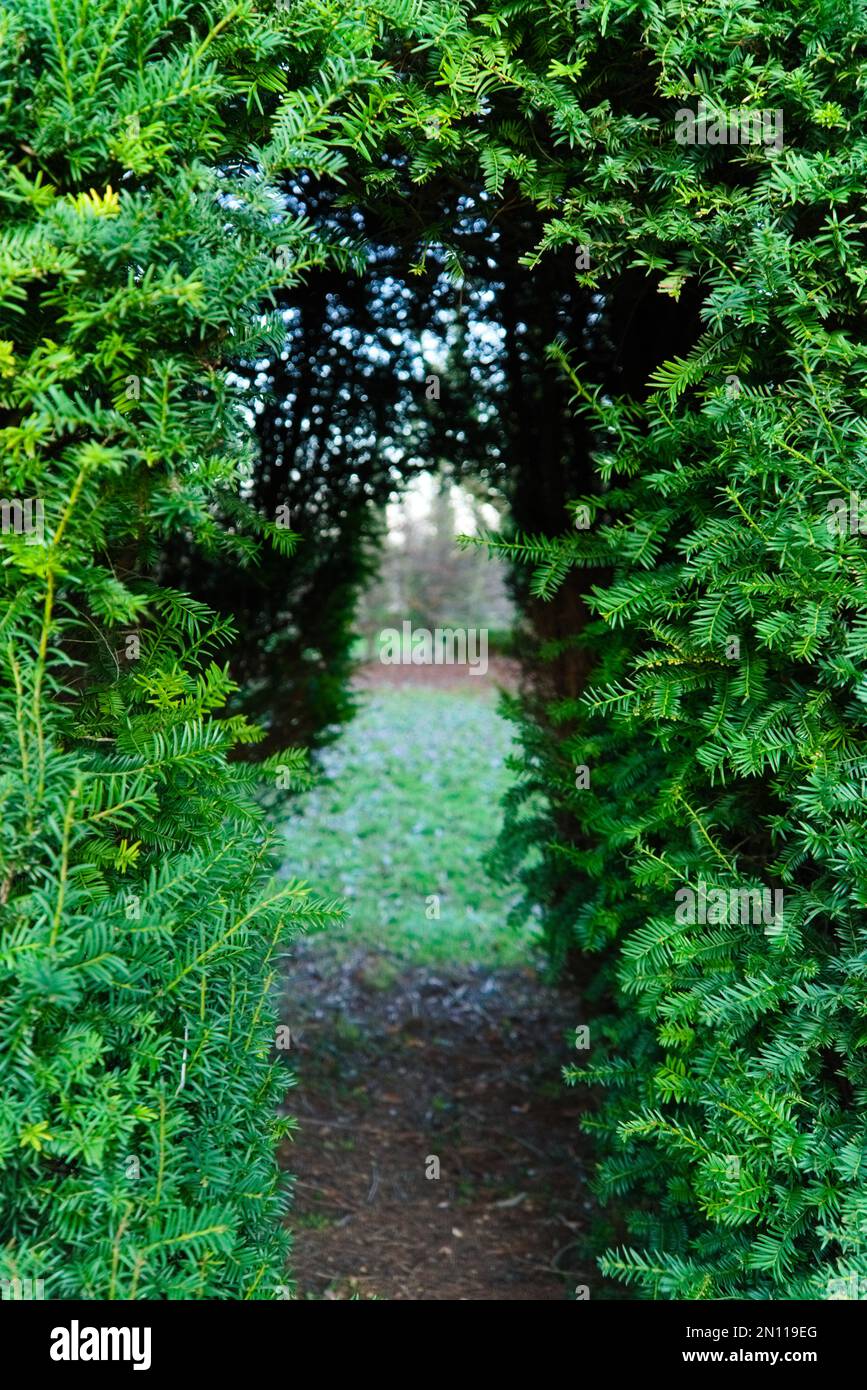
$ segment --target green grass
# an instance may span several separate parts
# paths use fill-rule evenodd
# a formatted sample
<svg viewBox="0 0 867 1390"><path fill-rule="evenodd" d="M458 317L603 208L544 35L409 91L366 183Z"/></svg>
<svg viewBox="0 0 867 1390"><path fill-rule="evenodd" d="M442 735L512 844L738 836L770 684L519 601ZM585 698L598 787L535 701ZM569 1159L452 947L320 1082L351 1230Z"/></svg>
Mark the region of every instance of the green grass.
<svg viewBox="0 0 867 1390"><path fill-rule="evenodd" d="M350 915L347 925L329 932L337 944L373 946L413 962L478 961L493 964L527 962L529 933L513 931L505 923L514 895L488 879L480 862L500 828L500 799L511 778L503 763L510 748L510 728L497 714L491 689L464 692L415 686L411 688L381 688L366 694L357 718L323 755L319 785L296 800L287 830L286 870L346 899ZM439 898L439 919L427 915L435 895Z"/></svg>

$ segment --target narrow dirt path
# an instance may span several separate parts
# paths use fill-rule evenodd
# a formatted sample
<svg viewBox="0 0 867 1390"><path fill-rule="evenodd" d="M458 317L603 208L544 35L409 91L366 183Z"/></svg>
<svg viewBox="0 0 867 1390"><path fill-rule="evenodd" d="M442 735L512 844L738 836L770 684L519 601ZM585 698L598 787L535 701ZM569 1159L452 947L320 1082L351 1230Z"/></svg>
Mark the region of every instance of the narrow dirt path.
<svg viewBox="0 0 867 1390"><path fill-rule="evenodd" d="M282 1147L281 1164L295 1176L294 1259L299 1298L413 1300L562 1300L591 1273L581 1262L579 1241L589 1210L577 1097L563 1086L559 1068L570 1058L566 1032L575 1022L575 998L546 986L531 967L405 965L363 945L341 959L323 940L297 943L289 962L280 1015L291 1031L290 1058L299 1080L287 1097L287 1109L299 1119L299 1133Z"/></svg>

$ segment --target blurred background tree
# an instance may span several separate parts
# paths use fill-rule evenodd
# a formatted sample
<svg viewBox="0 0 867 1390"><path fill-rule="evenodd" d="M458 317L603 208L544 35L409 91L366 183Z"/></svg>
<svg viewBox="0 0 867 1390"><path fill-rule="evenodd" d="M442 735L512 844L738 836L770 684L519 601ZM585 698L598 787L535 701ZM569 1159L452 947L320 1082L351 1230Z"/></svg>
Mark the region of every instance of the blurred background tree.
<svg viewBox="0 0 867 1390"><path fill-rule="evenodd" d="M455 485L446 473L436 477L425 472L386 510L381 519L382 542L373 560L379 567L373 582L361 593L354 626L364 640L363 659L376 660L379 651L378 634L384 627L399 627L404 620L430 630L438 626L483 627L488 630L488 651L506 649L515 612L508 586L506 564L491 561L478 549L459 549L454 540L459 531L475 531L500 524L501 516L489 502L483 503L466 488Z"/></svg>

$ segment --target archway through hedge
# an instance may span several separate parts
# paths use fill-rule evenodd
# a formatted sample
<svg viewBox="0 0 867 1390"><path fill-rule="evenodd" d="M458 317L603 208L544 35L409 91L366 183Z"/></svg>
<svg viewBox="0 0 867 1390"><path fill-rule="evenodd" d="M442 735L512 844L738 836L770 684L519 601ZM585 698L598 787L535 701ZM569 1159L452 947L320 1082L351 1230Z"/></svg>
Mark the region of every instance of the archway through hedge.
<svg viewBox="0 0 867 1390"><path fill-rule="evenodd" d="M542 235L542 219L529 208L490 198L481 185L452 194L450 250L432 248L423 274L413 274L417 209L400 219L360 205L343 212L305 179L289 190L299 209L363 236L364 266L316 271L283 308L286 342L272 358L249 364L249 381L266 400L256 422L260 454L249 497L266 518L285 507L302 543L291 560L275 552L242 575L174 552L178 583L217 609L229 603L240 632L231 663L244 682L239 703L266 725L274 748L290 742L321 748L328 793L301 815L295 841L312 849L300 870L348 892L350 912L367 888L359 863L378 827L374 816L359 840L344 817L342 745L357 751L369 725L346 731L359 702L352 682L354 613L376 560L376 522L388 498L429 470L469 486L505 514L505 535L547 535L563 529L567 502L593 489L587 429L575 412L570 381L551 348L580 353L601 385L640 392L653 365L685 346L695 324L689 303L661 316L654 291L637 276L605 295L580 285L572 249L550 253L533 270L522 263L522 249ZM578 1134L576 1100L556 1091L575 1000L511 961L502 969L484 955L450 962L397 958L384 940L361 934L348 952L296 946L280 1004L302 1081L290 1100L303 1136L281 1154L296 1183L296 1267L303 1290L339 1297L372 1292L391 1297L562 1297L567 1286L588 1279L585 1236L564 1242L560 1223L585 1210L587 1157ZM587 657L574 646L587 576L566 581L551 603L539 601L519 568L512 578L521 616L513 653L523 672L517 714L562 741L570 730L549 720L549 703L581 693ZM512 842L529 798L503 786L510 807L494 870L521 879L527 844ZM348 890L327 854L315 860L325 803L325 840L339 834L348 846ZM480 736L470 718L445 759L470 774L465 739ZM568 950L559 957L571 990L589 975L586 961ZM370 891L388 894L390 864L404 852L399 832ZM463 1217L477 1224L475 1245L464 1246ZM430 1250L431 1225L441 1227L441 1245ZM567 841L576 829L566 816L559 826ZM453 1122L446 1136L436 1128L443 1113ZM539 1208L539 1185L555 1195ZM508 1088L490 1080L509 1071Z"/></svg>

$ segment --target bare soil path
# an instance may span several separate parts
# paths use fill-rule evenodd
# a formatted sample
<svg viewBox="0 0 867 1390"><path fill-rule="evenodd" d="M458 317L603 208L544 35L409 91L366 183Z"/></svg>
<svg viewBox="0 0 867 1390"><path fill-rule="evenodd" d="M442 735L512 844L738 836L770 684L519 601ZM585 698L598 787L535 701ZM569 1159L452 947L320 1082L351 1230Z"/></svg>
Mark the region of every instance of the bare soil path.
<svg viewBox="0 0 867 1390"><path fill-rule="evenodd" d="M560 1068L570 1058L567 1031L575 1022L575 997L545 985L532 967L408 965L362 945L347 956L320 939L301 941L293 949L281 1004L281 1019L291 1028L291 1058L299 1082L287 1097L287 1109L300 1120L297 1135L283 1146L280 1163L295 1176L294 1259L298 1298L408 1300L554 1301L567 1299L577 1283L590 1282L581 1239L590 1206L578 1119L579 1099L562 1084Z"/></svg>

